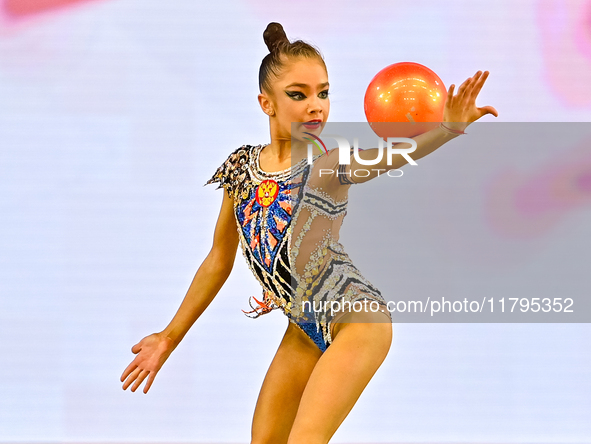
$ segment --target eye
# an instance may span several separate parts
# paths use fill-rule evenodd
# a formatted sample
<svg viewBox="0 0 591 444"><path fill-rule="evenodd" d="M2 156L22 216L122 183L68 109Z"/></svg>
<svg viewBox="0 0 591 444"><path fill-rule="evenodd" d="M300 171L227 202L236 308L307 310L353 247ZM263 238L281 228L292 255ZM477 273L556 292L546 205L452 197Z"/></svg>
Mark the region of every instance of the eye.
<svg viewBox="0 0 591 444"><path fill-rule="evenodd" d="M306 97L303 93L295 91L286 91L286 94L291 98L295 100L302 100L306 98Z"/></svg>
<svg viewBox="0 0 591 444"><path fill-rule="evenodd" d="M319 93L319 97L323 99L327 99L329 95L329 91L327 90L325 90Z"/></svg>

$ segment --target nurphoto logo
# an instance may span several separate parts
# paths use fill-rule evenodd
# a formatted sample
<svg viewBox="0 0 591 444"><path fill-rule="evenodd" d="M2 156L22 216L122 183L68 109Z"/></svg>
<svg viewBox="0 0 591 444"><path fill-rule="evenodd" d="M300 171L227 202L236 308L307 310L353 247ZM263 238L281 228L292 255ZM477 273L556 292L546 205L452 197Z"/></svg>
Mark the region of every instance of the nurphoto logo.
<svg viewBox="0 0 591 444"><path fill-rule="evenodd" d="M323 139L332 138L337 142L339 155L339 166L350 165L351 161L351 150L353 151L353 155L356 162L361 165L376 166L374 165L392 166L392 159L394 155L401 155L410 165L418 165L409 155L417 149L417 144L414 139L405 137L388 137L385 142L381 137L377 137L377 148L369 149L360 149L358 138L353 138L353 146L349 143L348 139L342 136L333 134L324 134ZM309 132L305 132L309 137L305 139L311 142L307 144L307 161L309 165L313 165L314 154L313 153L315 145L321 152L328 154L328 150L325 144L321 138ZM379 177L380 171L387 171L388 176L393 177L402 177L403 171L396 169L394 170L385 168L371 169L372 170L356 168L352 173L355 177L366 177L370 175L370 171L377 171ZM364 159L359 155L359 151L370 151L376 153L376 157L372 159ZM336 172L331 169L320 169L320 177L324 174L333 174ZM409 148L401 148L392 146L401 143L411 144ZM395 171L401 174L394 176L390 175L390 171ZM342 173L342 169L337 171L337 175ZM384 154L386 157L386 164L384 164Z"/></svg>

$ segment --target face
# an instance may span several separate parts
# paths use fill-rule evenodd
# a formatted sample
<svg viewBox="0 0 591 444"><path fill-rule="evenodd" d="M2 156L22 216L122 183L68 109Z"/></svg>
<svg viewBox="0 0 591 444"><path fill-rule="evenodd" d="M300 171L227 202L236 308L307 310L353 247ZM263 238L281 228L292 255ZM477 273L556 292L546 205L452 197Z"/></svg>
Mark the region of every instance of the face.
<svg viewBox="0 0 591 444"><path fill-rule="evenodd" d="M287 61L279 77L272 80L272 90L270 94L264 91L259 97L259 101L264 112L270 116L271 132L271 138L281 140L291 140L292 136L297 140L308 142L304 137L309 137L304 131L319 136L327 120L330 108L328 76L323 64L315 59L299 58ZM294 127L294 134L292 134L292 122L298 122Z"/></svg>

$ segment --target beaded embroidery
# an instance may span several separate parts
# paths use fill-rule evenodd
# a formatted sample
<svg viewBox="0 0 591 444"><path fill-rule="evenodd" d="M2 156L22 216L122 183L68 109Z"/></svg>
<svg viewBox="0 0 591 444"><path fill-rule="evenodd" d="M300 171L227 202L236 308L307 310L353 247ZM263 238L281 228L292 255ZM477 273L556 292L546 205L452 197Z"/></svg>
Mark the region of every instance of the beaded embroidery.
<svg viewBox="0 0 591 444"><path fill-rule="evenodd" d="M217 188L224 187L233 200L234 210L242 251L248 265L263 288L262 302L251 295L249 302L252 310L244 313L252 317L257 317L279 308L314 341L323 352L332 342L329 313L325 310L316 311L313 307L336 300L354 301L368 298L386 304L378 289L365 279L354 265L329 227L323 230L311 229L315 220L330 225L346 215L348 199L337 201L327 192L309 185L312 167L303 160L290 168L276 172L265 172L260 168L259 155L265 145L245 145L233 151L205 184L220 182ZM272 193L273 199L261 200L258 194L261 185L270 184L277 187ZM307 261L301 274L297 272L296 261L300 257ZM307 239L311 234L316 241L313 247ZM304 310L305 301L313 308ZM313 158L315 162L325 154L320 154ZM292 240L295 226L299 229ZM303 216L301 227L297 222Z"/></svg>

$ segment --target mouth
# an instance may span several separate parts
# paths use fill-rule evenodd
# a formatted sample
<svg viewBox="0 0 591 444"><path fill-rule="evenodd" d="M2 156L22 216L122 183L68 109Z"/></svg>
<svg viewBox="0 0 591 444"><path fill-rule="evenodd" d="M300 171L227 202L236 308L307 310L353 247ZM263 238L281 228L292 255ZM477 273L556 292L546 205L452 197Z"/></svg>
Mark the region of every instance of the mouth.
<svg viewBox="0 0 591 444"><path fill-rule="evenodd" d="M318 129L322 123L322 120L316 119L317 120L313 120L306 122L305 121L302 125L308 129Z"/></svg>

